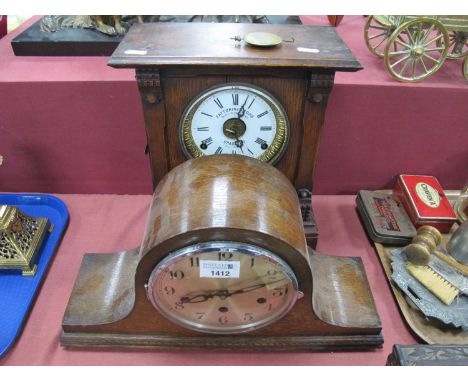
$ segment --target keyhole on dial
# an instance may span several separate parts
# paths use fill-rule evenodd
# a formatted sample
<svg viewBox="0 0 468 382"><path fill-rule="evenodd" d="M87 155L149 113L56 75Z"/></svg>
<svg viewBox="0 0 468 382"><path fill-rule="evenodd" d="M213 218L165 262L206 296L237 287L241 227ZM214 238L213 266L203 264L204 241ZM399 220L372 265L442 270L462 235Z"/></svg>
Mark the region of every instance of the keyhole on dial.
<svg viewBox="0 0 468 382"><path fill-rule="evenodd" d="M218 312L224 313L228 312L229 309L226 307L223 306L218 309L220 311Z"/></svg>
<svg viewBox="0 0 468 382"><path fill-rule="evenodd" d="M261 148L262 150L266 150L268 148L268 144L267 143L263 143L262 145L261 143Z"/></svg>
<svg viewBox="0 0 468 382"><path fill-rule="evenodd" d="M257 301L257 303L262 304L266 303L267 299L266 301L266 298L265 298L261 297L263 298L258 298Z"/></svg>
<svg viewBox="0 0 468 382"><path fill-rule="evenodd" d="M207 148L207 144L203 143L202 144L201 142L200 147L202 150L206 150Z"/></svg>

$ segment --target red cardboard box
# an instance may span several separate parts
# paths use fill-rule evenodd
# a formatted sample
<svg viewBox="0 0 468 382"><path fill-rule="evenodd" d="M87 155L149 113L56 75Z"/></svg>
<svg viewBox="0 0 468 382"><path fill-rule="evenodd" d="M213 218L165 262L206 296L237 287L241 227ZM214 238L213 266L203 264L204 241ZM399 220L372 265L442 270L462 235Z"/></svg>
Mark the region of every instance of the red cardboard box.
<svg viewBox="0 0 468 382"><path fill-rule="evenodd" d="M432 176L412 175L400 175L397 180L394 187L394 194L399 197L416 229L423 225L431 225L438 229L440 232L447 233L456 221L456 215L440 184L436 178Z"/></svg>

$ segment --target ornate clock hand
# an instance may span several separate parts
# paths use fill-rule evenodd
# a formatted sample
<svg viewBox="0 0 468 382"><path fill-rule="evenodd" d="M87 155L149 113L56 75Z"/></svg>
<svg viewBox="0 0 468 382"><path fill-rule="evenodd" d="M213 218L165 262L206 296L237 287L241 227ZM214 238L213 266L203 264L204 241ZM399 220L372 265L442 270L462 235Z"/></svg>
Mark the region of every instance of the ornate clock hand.
<svg viewBox="0 0 468 382"><path fill-rule="evenodd" d="M230 133L235 135L235 140L236 138L235 145L236 147L240 148L240 149L243 155L243 148L242 150L243 144L243 140L240 140L239 137L239 133L237 128L234 128L228 127L224 130Z"/></svg>
<svg viewBox="0 0 468 382"><path fill-rule="evenodd" d="M223 299L227 298L233 295L245 293L250 292L281 281L285 280L285 278L280 279L266 283L262 283L248 286L231 292L227 289L222 289L207 291L206 293L202 293L191 295L185 295L180 298L180 303L184 304L187 303L199 303L204 302L210 299L215 297L219 297Z"/></svg>
<svg viewBox="0 0 468 382"><path fill-rule="evenodd" d="M183 296L180 299L180 303L184 304L185 303L197 303L204 302L210 299L215 297L219 297L223 299L230 296L232 294L226 289L220 289L218 290L214 290L208 291L205 293L194 294L190 295L190 294Z"/></svg>
<svg viewBox="0 0 468 382"><path fill-rule="evenodd" d="M253 285L240 289L230 292L226 289L222 289L213 291L214 293L199 294L191 297L185 296L181 297L180 302L181 304L188 303L198 303L207 301L211 298L218 297L223 300L234 295L239 294L247 293L255 290L263 288L268 285L273 284L285 280L285 278L281 278L283 279L273 281L268 283L262 283Z"/></svg>
<svg viewBox="0 0 468 382"><path fill-rule="evenodd" d="M235 143L236 147L240 148L240 149L243 154L243 149L242 149L244 141L243 143L243 140L239 140L236 135L236 139Z"/></svg>
<svg viewBox="0 0 468 382"><path fill-rule="evenodd" d="M245 111L245 106L250 95L247 95L247 96L243 104L239 110L238 115L238 119L240 119L243 115L244 117Z"/></svg>
<svg viewBox="0 0 468 382"><path fill-rule="evenodd" d="M235 133L236 139L235 143L236 147L240 148L240 149L243 154L242 146L243 148L243 142L244 144L243 140L241 140L239 139L239 135L237 129L236 129Z"/></svg>
<svg viewBox="0 0 468 382"><path fill-rule="evenodd" d="M195 303L204 302L215 296L212 294L198 294L190 297L188 296L183 296L181 297L179 302L183 304L188 303Z"/></svg>
<svg viewBox="0 0 468 382"><path fill-rule="evenodd" d="M285 278L283 278L281 279L265 283L262 283L249 286L236 290L230 293L230 296L236 294L238 294L250 292L254 290L262 288L268 285L269 285L285 280Z"/></svg>

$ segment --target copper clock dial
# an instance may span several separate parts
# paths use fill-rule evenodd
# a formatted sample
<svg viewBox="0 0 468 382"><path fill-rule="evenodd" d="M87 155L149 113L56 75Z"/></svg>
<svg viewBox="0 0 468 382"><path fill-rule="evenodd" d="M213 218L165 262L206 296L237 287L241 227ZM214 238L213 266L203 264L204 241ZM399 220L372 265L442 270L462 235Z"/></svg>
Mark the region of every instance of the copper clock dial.
<svg viewBox="0 0 468 382"><path fill-rule="evenodd" d="M226 334L250 331L267 325L283 317L293 306L297 298L301 296L293 270L280 257L265 249L244 243L226 242L210 242L189 246L170 254L155 267L147 285L147 295L152 304L163 316L180 325L197 331Z"/></svg>

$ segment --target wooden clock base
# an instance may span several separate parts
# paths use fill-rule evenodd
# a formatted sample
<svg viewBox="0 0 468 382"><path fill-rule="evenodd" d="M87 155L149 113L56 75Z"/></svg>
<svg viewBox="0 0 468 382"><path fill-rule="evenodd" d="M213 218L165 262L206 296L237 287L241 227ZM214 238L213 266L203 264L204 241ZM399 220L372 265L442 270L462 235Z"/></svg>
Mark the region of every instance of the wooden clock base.
<svg viewBox="0 0 468 382"><path fill-rule="evenodd" d="M212 335L195 332L178 327L164 319L152 308L145 314L135 318L136 307L140 302L135 297L135 273L139 259L138 249L110 254L87 254L84 258L62 323L61 345L67 347L151 348L156 349L212 349L266 351L283 351L302 350L325 351L367 349L379 347L383 344L380 322L361 260L356 258L325 255L314 252L310 257L314 285L312 302L300 300L290 313L280 321L258 331L237 335Z"/></svg>
<svg viewBox="0 0 468 382"><path fill-rule="evenodd" d="M183 337L177 336L166 336L154 334L136 334L69 332L63 332L61 338L61 345L65 347L137 348L156 349L166 350L173 349L195 350L206 349L216 349L234 351L244 350L265 352L294 351L304 350L313 351L333 351L362 350L381 347L383 341L381 335L347 335L309 336L262 336L254 337L224 336L198 336Z"/></svg>

